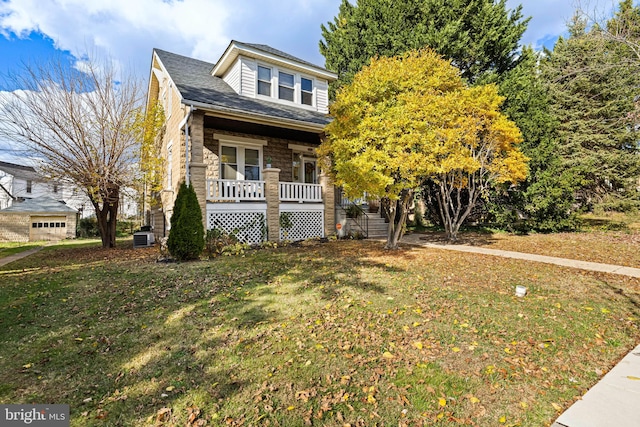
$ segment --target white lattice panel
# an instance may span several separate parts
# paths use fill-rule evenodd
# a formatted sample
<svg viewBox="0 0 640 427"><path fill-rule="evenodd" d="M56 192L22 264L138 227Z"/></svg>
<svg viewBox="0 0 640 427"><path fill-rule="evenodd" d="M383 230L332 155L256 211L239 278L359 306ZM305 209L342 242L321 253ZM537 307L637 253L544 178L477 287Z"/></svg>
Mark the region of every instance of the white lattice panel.
<svg viewBox="0 0 640 427"><path fill-rule="evenodd" d="M219 229L226 233L235 235L240 242L249 244L260 243L266 240L266 217L264 213L260 212L208 212L208 229Z"/></svg>
<svg viewBox="0 0 640 427"><path fill-rule="evenodd" d="M292 227L284 228L281 224L280 231L280 239L285 240L294 241L301 240L323 236L323 211L293 211L289 212L281 212L281 218L284 214L289 219L284 223L290 223Z"/></svg>

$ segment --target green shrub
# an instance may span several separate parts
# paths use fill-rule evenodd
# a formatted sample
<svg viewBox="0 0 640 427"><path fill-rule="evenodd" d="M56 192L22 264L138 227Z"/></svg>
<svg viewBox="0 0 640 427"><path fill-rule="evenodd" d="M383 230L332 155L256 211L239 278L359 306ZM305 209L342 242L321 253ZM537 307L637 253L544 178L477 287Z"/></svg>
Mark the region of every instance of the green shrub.
<svg viewBox="0 0 640 427"><path fill-rule="evenodd" d="M132 221L118 220L116 227L116 237L123 237L130 236L134 233L136 226L136 222Z"/></svg>
<svg viewBox="0 0 640 427"><path fill-rule="evenodd" d="M183 182L180 187L175 202L173 213L171 217L171 228L167 243L168 249L172 256L178 260L189 260L198 259L204 248L204 228L202 222L202 215L196 194L192 187L187 185Z"/></svg>
<svg viewBox="0 0 640 427"><path fill-rule="evenodd" d="M226 247L234 245L239 242L235 235L227 233L220 229L207 230L205 241L205 253L207 257L212 258L216 257L222 254Z"/></svg>
<svg viewBox="0 0 640 427"><path fill-rule="evenodd" d="M96 217L92 215L91 217L83 218L79 220L78 227L78 237L87 238L96 237L100 235Z"/></svg>

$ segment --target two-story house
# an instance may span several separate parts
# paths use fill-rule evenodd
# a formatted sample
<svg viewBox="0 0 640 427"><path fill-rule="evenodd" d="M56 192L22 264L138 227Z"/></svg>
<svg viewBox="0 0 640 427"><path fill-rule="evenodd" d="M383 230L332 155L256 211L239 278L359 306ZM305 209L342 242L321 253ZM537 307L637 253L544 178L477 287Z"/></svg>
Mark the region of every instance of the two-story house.
<svg viewBox="0 0 640 427"><path fill-rule="evenodd" d="M164 109L166 122L161 135L161 155L166 161L164 189L159 196L160 206L151 213L152 224L157 235L162 236L168 233L177 189L182 181L188 182L196 191L202 212L205 229L217 229L236 235L245 242L292 240L323 236L335 232L334 188L319 168L314 149L320 144L325 125L331 120L328 116L328 83L338 78L335 73L265 45L244 43L232 41L218 62L214 64L157 49L153 49L147 104L148 108L159 102Z"/></svg>

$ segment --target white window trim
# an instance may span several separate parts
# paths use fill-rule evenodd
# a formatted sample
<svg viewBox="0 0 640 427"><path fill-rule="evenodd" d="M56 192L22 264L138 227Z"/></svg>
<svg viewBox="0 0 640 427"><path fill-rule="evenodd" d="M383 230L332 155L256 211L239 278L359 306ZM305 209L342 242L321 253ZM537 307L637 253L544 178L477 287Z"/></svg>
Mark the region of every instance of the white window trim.
<svg viewBox="0 0 640 427"><path fill-rule="evenodd" d="M300 90L299 97L300 105L303 106L317 108L317 94L316 90L317 86L316 81L313 77L302 74L300 74L299 77ZM302 78L312 81L312 92L311 90L312 98L312 104L310 105L302 103Z"/></svg>
<svg viewBox="0 0 640 427"><path fill-rule="evenodd" d="M218 140L219 169L218 173L222 180L222 146L229 147L258 150L259 162L259 181L263 181L263 155L263 149L269 141L256 139L214 133L214 139ZM242 176L241 180L245 180L244 176L245 156L244 150L236 150L236 154L237 174Z"/></svg>
<svg viewBox="0 0 640 427"><path fill-rule="evenodd" d="M256 61L255 78L255 98L262 99L286 105L294 105L297 107L314 111L318 111L317 100L317 79L310 75L298 72L291 69L283 68L271 64L263 63ZM291 101L279 98L279 73L282 72L294 76L294 101ZM258 77L258 67L267 68L271 70L271 95L267 96L258 93L258 82L260 81ZM302 96L301 81L302 77L312 82L312 105L302 104Z"/></svg>
<svg viewBox="0 0 640 427"><path fill-rule="evenodd" d="M255 74L256 83L255 84L255 93L257 97L266 98L274 98L274 81L278 82L277 81L274 76L274 67L264 64L257 63ZM259 80L259 68L261 67L270 70L271 77L270 84L270 94L269 96L258 93L259 89L259 82L263 80Z"/></svg>
<svg viewBox="0 0 640 427"><path fill-rule="evenodd" d="M315 147L313 147L301 145L289 143L288 148L292 150L297 152L301 152L308 155L316 156Z"/></svg>

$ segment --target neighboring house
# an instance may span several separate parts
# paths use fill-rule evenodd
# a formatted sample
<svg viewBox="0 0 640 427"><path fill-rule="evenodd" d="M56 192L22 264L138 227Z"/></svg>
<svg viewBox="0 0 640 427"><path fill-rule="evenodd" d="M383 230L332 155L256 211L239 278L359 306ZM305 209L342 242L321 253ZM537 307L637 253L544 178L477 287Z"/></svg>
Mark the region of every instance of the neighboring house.
<svg viewBox="0 0 640 427"><path fill-rule="evenodd" d="M69 184L49 180L41 175L33 167L4 162L0 161L0 209L11 207L16 200L31 199L47 196L62 201L79 213L81 218L87 218L95 215L95 211L87 195L81 190ZM120 203L120 217L124 219L138 216L137 204L130 191L123 191Z"/></svg>
<svg viewBox="0 0 640 427"><path fill-rule="evenodd" d="M4 209L10 207L14 200L24 198L32 198L42 196L62 197L62 186L56 183L47 182L37 173L33 167L4 162L0 162L0 209Z"/></svg>
<svg viewBox="0 0 640 427"><path fill-rule="evenodd" d="M15 200L11 207L0 210L0 241L13 242L21 242L51 240L58 240L76 237L76 224L78 212L63 202L47 196L41 196L36 198Z"/></svg>
<svg viewBox="0 0 640 427"><path fill-rule="evenodd" d="M200 203L205 229L217 229L237 235L244 242L295 240L328 235L335 232L334 187L319 169L315 151L323 136L323 129L330 121L328 114L328 83L338 78L335 73L265 45L244 43L232 41L216 65L157 49L153 49L147 104L148 108L158 102L164 107L166 122L161 137L161 155L166 161L163 191L159 193L160 206L150 214L156 236L168 234L176 194L181 182L186 181L192 185Z"/></svg>

